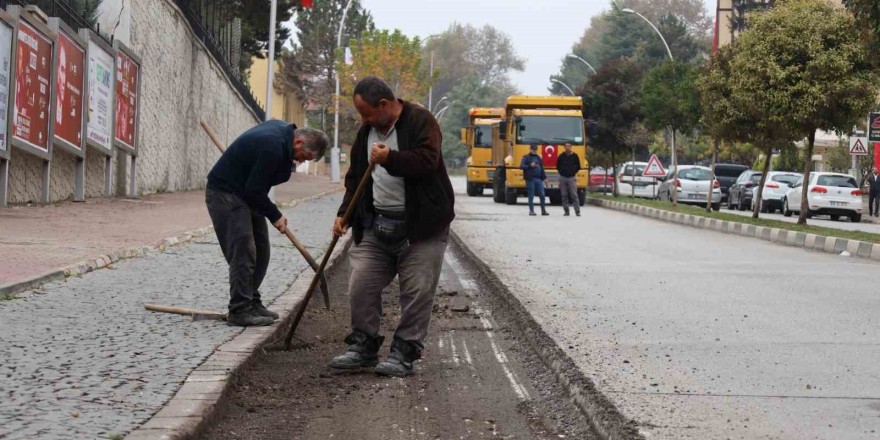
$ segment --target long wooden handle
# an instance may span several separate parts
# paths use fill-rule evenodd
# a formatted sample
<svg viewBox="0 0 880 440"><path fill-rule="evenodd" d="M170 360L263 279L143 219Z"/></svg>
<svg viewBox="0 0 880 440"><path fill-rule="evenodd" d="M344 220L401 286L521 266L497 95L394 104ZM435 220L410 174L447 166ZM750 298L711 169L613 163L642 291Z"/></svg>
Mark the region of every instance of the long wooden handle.
<svg viewBox="0 0 880 440"><path fill-rule="evenodd" d="M334 234L333 238L327 250L324 254L322 261L313 278L291 326L285 338L285 345L287 350L290 349L293 336L309 303L320 278L340 237ZM355 192L343 216L342 221L344 225L348 225L354 211L354 209L361 197L371 177L374 166L374 164L370 163Z"/></svg>
<svg viewBox="0 0 880 440"><path fill-rule="evenodd" d="M318 271L319 267L318 263L314 259L305 247L288 228L285 232L286 236L299 251L309 264L313 270ZM330 309L329 287L325 276L322 272L320 281L324 300L325 308Z"/></svg>
<svg viewBox="0 0 880 440"><path fill-rule="evenodd" d="M151 311L183 315L190 316L196 314L222 314L222 312L201 310L179 307L168 306L157 304L144 304L144 309Z"/></svg>
<svg viewBox="0 0 880 440"><path fill-rule="evenodd" d="M225 151L221 144L213 132L204 121L200 121L200 124L206 133L215 145L222 155Z"/></svg>

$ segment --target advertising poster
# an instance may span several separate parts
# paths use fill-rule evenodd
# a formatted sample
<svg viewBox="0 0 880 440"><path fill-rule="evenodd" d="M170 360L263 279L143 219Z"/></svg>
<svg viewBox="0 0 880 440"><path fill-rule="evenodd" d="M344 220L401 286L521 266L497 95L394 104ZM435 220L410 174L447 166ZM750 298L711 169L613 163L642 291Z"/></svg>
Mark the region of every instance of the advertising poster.
<svg viewBox="0 0 880 440"><path fill-rule="evenodd" d="M48 152L49 116L52 45L51 41L27 23L20 21L18 27L16 77L16 82L13 115L13 136L41 150Z"/></svg>
<svg viewBox="0 0 880 440"><path fill-rule="evenodd" d="M82 121L84 80L83 69L84 71L85 52L63 32L58 37L58 63L56 67L56 86L55 135L77 147L81 146L83 128Z"/></svg>
<svg viewBox="0 0 880 440"><path fill-rule="evenodd" d="M139 66L128 56L120 51L117 55L116 62L117 72L116 95L115 136L116 140L133 149L135 145L137 101L138 97Z"/></svg>
<svg viewBox="0 0 880 440"><path fill-rule="evenodd" d="M89 41L89 62L88 83L89 91L87 139L92 142L108 150L112 148L111 136L112 130L112 85L111 81L114 65L114 57L95 42Z"/></svg>
<svg viewBox="0 0 880 440"><path fill-rule="evenodd" d="M0 150L6 151L8 148L7 126L8 118L8 100L10 81L12 47L13 29L4 23L0 23Z"/></svg>

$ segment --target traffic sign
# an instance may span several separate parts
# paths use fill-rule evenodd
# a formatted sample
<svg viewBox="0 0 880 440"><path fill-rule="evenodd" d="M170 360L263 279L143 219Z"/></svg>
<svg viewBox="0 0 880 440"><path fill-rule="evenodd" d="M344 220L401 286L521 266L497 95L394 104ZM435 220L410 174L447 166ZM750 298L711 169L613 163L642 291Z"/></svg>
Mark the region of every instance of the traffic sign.
<svg viewBox="0 0 880 440"><path fill-rule="evenodd" d="M656 155L657 154L653 154L649 160L645 169L642 175L645 177L664 177L667 173L665 169L664 169Z"/></svg>
<svg viewBox="0 0 880 440"><path fill-rule="evenodd" d="M850 137L849 139L850 151L849 149L851 155L860 155L858 156L868 155L867 145L868 141L866 137Z"/></svg>
<svg viewBox="0 0 880 440"><path fill-rule="evenodd" d="M868 125L868 140L872 142L876 142L880 141L880 112L873 112L869 114Z"/></svg>

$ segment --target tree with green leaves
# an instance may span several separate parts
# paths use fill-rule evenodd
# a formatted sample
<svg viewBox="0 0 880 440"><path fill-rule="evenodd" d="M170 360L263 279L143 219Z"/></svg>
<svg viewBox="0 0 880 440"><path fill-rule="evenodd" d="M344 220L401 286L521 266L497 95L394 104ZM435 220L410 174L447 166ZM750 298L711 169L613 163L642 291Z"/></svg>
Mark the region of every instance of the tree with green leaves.
<svg viewBox="0 0 880 440"><path fill-rule="evenodd" d="M860 28L864 28L868 30L866 34L873 44L872 48L875 53L880 52L880 3L875 0L841 0L845 7L854 14L858 23Z"/></svg>
<svg viewBox="0 0 880 440"><path fill-rule="evenodd" d="M607 152L611 155L612 169L616 177L616 158L628 150L627 137L643 117L641 106L643 69L638 63L622 58L605 64L592 76L578 93L584 98L586 113L585 117L596 121L597 139L591 144L592 148ZM617 195L617 185L615 181L614 194Z"/></svg>
<svg viewBox="0 0 880 440"><path fill-rule="evenodd" d="M753 16L750 28L739 37L731 64L731 88L736 107L757 123L753 131L782 146L786 139L807 139L804 158L812 158L816 130L847 132L874 105L878 92L878 75L869 62L864 42L853 30L857 25L852 15L822 0L780 0L775 8ZM798 224L805 224L809 211L807 192L809 185L804 184ZM813 161L805 160L803 175L808 179Z"/></svg>
<svg viewBox="0 0 880 440"><path fill-rule="evenodd" d="M69 4L73 10L89 23L89 25L93 26L97 23L98 15L98 10L103 0L69 0Z"/></svg>

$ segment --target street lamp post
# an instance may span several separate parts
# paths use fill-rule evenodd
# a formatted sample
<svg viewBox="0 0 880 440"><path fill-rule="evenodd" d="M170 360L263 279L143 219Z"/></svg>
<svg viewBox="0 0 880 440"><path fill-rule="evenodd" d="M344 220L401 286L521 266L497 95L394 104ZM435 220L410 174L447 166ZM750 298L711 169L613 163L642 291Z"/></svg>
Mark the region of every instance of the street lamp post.
<svg viewBox="0 0 880 440"><path fill-rule="evenodd" d="M432 80L429 87L428 106L429 112L432 108L433 89L433 80ZM430 75L433 76L434 66L434 50L432 49L430 53ZM421 43L426 43L431 39L438 36L440 34L433 34L426 37Z"/></svg>
<svg viewBox="0 0 880 440"><path fill-rule="evenodd" d="M575 96L575 94L571 88L563 82L554 78L551 78L550 81L556 83L560 84L562 86L566 89L567 89L569 93L573 96Z"/></svg>
<svg viewBox="0 0 880 440"><path fill-rule="evenodd" d="M335 183L340 181L339 145L339 107L340 81L338 69L336 69L335 96L334 132L334 145L331 151L331 181ZM337 42L337 49L341 47L341 41L344 24L347 13L351 5L353 0L349 0L343 10L338 29Z"/></svg>
<svg viewBox="0 0 880 440"><path fill-rule="evenodd" d="M582 62L595 74L597 73L595 68L589 63L584 59L576 54L571 53L566 55L568 56L566 57L579 60Z"/></svg>
<svg viewBox="0 0 880 440"><path fill-rule="evenodd" d="M622 12L636 15L649 24L661 39L667 51L670 61L674 62L674 58L667 42L657 27L649 20L641 14L629 8L624 8ZM671 151L673 167L673 183L677 178L677 162L675 142L675 129L670 126L669 129L671 133ZM673 194L673 206L677 206L678 196L677 185ZM712 190L710 187L708 198L711 199L712 194Z"/></svg>

